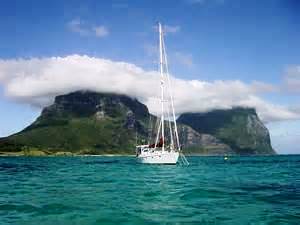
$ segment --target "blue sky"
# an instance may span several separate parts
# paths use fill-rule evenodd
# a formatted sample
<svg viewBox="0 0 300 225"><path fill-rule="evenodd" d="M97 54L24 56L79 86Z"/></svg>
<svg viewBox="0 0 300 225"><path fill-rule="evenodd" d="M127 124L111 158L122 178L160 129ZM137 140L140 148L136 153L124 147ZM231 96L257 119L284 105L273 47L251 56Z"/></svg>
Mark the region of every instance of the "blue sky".
<svg viewBox="0 0 300 225"><path fill-rule="evenodd" d="M63 57L74 54L90 56L131 63L146 70L153 70L157 67L155 63L156 57L153 47L157 44L154 26L158 20L163 22L168 28L166 39L171 68L171 72L178 78L186 80L200 80L211 82L218 80L239 80L247 84L257 81L270 86L269 90L259 93L260 97L272 104L276 104L289 108L300 109L299 93L294 85L291 92L291 84L286 82L289 68L300 66L300 1L294 0L269 0L257 1L223 0L133 1L23 1L19 0L7 1L2 0L0 10L0 59L9 60L21 58L29 60L33 58ZM5 84L0 80L0 136L8 135L21 129L35 119L41 109L21 101L16 101L7 94ZM300 148L295 149L293 141L300 132L300 120L289 119L281 121L271 122L267 124L270 129L274 147L280 152L287 153L300 153ZM293 132L288 131L288 127L292 127ZM286 133L290 138L286 139Z"/></svg>

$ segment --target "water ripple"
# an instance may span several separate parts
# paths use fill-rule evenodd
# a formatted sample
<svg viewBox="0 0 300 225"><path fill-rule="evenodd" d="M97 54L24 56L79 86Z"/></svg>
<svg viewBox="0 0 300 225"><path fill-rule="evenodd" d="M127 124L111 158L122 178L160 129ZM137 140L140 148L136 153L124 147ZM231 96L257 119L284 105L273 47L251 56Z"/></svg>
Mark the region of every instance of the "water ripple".
<svg viewBox="0 0 300 225"><path fill-rule="evenodd" d="M23 157L0 157L0 224L41 224L45 225L74 224L208 224L298 224L300 217L300 179L299 156L276 156L272 157L231 157L226 161L221 157L189 157L190 167L145 165L137 164L133 157L35 157L31 158Z"/></svg>

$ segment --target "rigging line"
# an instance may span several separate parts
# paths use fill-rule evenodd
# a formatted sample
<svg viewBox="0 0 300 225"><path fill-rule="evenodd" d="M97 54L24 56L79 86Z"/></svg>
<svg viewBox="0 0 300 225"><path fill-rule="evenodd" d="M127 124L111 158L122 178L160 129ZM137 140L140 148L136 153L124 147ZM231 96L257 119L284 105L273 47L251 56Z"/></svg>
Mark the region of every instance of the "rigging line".
<svg viewBox="0 0 300 225"><path fill-rule="evenodd" d="M180 154L180 155L183 160L183 161L185 165L189 165L189 163L185 156L181 151Z"/></svg>
<svg viewBox="0 0 300 225"><path fill-rule="evenodd" d="M149 115L148 130L148 144L149 146L152 138L152 122L151 117L153 116Z"/></svg>
<svg viewBox="0 0 300 225"><path fill-rule="evenodd" d="M160 65L161 83L161 114L162 112L161 119L161 123L162 141L162 150L163 152L165 147L164 142L164 122L164 83L165 79L164 78L163 63L163 45L162 47L163 40L162 27L160 23L159 24L159 41L160 59Z"/></svg>
<svg viewBox="0 0 300 225"><path fill-rule="evenodd" d="M172 91L170 79L169 74L168 66L167 55L165 45L164 39L162 37L162 44L164 55L165 64L167 79L169 90L168 88L171 102L172 113L173 115L173 120L175 129L175 133L177 144L177 148L178 146L179 151L181 151L181 147L180 145L178 132L177 128L177 124L175 114L174 104L173 97L173 91Z"/></svg>
<svg viewBox="0 0 300 225"><path fill-rule="evenodd" d="M170 143L171 149L174 149L175 148L173 134L172 128L172 124L170 118L171 118L170 115L170 105L171 104L166 104L167 113L169 129L170 135L170 140L171 138ZM162 59L163 60L162 62L164 67L167 72L166 68L166 64L165 59L166 59L164 47L163 30L162 32L162 38L161 36L162 40L162 57L163 55ZM167 102L169 103L169 101L165 101ZM170 98L172 96L169 96L169 97ZM168 93L170 94L170 92Z"/></svg>
<svg viewBox="0 0 300 225"><path fill-rule="evenodd" d="M161 128L162 120L160 120L158 132L156 138L155 144L154 148L156 149L158 142L159 137L161 129L159 128Z"/></svg>
<svg viewBox="0 0 300 225"><path fill-rule="evenodd" d="M155 141L155 137L157 133L155 132L159 129L161 128L159 128L160 124L160 118L158 117L156 117L156 122L155 127L153 131L153 136Z"/></svg>
<svg viewBox="0 0 300 225"><path fill-rule="evenodd" d="M137 147L138 143L138 141L137 138L138 140L137 133L137 128L135 132L136 145Z"/></svg>
<svg viewBox="0 0 300 225"><path fill-rule="evenodd" d="M169 128L171 143L171 148L174 149L174 142L173 138L172 125L170 119L170 114L169 105L165 108L167 108L167 112L168 120Z"/></svg>

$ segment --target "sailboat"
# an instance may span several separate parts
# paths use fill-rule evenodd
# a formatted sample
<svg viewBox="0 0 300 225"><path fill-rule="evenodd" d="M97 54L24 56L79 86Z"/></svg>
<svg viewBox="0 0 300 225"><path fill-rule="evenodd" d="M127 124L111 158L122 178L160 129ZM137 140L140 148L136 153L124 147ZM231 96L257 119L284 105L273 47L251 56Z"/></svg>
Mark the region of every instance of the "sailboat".
<svg viewBox="0 0 300 225"><path fill-rule="evenodd" d="M151 143L151 137L149 137L149 141L147 145L136 145L136 155L138 162L142 163L153 164L176 164L179 160L183 164L188 165L188 162L182 152L180 143L179 138L176 120L174 105L173 96L170 79L168 68L168 64L165 45L164 38L164 34L163 29L161 23L158 23L159 39L159 61L160 83L161 95L160 99L161 109L161 114L157 124L157 130L155 139L152 141L155 143Z"/></svg>

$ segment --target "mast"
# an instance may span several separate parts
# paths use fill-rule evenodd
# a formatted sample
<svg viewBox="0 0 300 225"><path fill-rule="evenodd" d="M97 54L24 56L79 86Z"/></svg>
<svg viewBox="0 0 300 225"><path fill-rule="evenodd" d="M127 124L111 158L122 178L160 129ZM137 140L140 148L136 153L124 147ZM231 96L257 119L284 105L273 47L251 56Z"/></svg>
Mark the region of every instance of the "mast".
<svg viewBox="0 0 300 225"><path fill-rule="evenodd" d="M176 118L175 110L174 106L173 93L170 78L168 67L167 55L165 46L164 39L162 39L163 43L162 42L164 57L165 65L166 69L166 73L168 85L169 92L171 104L172 114L174 126L175 138L176 138L177 146L179 151L181 150L181 146L180 145L178 132ZM172 135L171 138L172 139L173 139Z"/></svg>
<svg viewBox="0 0 300 225"><path fill-rule="evenodd" d="M164 151L165 144L164 131L164 81L163 64L163 38L162 27L159 21L158 25L159 29L159 44L160 62L160 67L161 83L160 81L161 89L161 123L162 147L162 151Z"/></svg>

